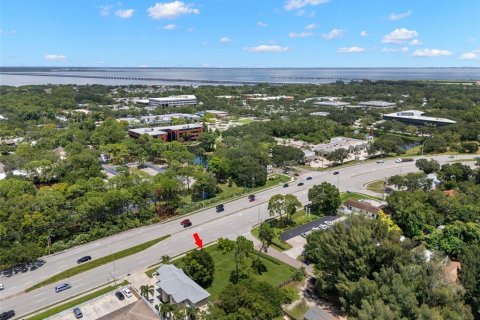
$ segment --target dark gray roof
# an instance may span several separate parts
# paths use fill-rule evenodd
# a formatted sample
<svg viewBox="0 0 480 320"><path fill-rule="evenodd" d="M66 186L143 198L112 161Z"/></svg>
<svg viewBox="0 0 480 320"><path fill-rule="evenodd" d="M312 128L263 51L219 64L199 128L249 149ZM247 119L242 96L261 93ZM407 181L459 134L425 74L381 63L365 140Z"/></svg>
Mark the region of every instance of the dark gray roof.
<svg viewBox="0 0 480 320"><path fill-rule="evenodd" d="M176 303L180 303L187 300L194 304L195 304L209 297L211 295L191 279L180 269L177 268L173 265L166 264L159 267L157 279L160 280L156 283L163 291L172 296Z"/></svg>
<svg viewBox="0 0 480 320"><path fill-rule="evenodd" d="M309 309L304 315L304 320L336 320L336 318L330 314L323 310L315 306Z"/></svg>

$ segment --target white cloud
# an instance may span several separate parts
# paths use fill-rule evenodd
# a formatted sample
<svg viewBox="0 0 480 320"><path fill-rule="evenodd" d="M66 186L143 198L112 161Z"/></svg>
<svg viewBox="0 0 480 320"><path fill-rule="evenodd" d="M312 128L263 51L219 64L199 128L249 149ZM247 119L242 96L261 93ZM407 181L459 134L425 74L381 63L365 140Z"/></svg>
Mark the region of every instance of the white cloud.
<svg viewBox="0 0 480 320"><path fill-rule="evenodd" d="M108 16L110 13L111 6L107 5L102 5L100 6L99 7L100 11L100 15L103 16Z"/></svg>
<svg viewBox="0 0 480 320"><path fill-rule="evenodd" d="M345 30L341 29L332 29L329 33L325 34L322 34L322 37L327 40L331 40L337 38L342 37L345 32Z"/></svg>
<svg viewBox="0 0 480 320"><path fill-rule="evenodd" d="M337 51L339 53L359 53L365 51L365 49L360 47L355 46L353 47L346 47L338 48Z"/></svg>
<svg viewBox="0 0 480 320"><path fill-rule="evenodd" d="M66 56L62 55L54 54L46 54L43 58L49 61L64 62L66 61Z"/></svg>
<svg viewBox="0 0 480 320"><path fill-rule="evenodd" d="M418 39L414 39L410 41L409 44L410 45L420 45L423 43Z"/></svg>
<svg viewBox="0 0 480 320"><path fill-rule="evenodd" d="M405 28L399 28L401 29L396 29L390 33L384 36L382 42L385 43L390 43L399 44L407 42L412 40L420 34L414 30L409 30Z"/></svg>
<svg viewBox="0 0 480 320"><path fill-rule="evenodd" d="M368 35L367 31L364 30L360 32L360 36L364 37L368 36Z"/></svg>
<svg viewBox="0 0 480 320"><path fill-rule="evenodd" d="M151 18L156 19L173 19L186 14L198 14L201 12L197 9L193 8L193 4L186 4L181 1L175 1L167 3L156 3L154 7L149 7L147 10Z"/></svg>
<svg viewBox="0 0 480 320"><path fill-rule="evenodd" d="M126 9L124 10L120 9L115 12L115 15L119 17L124 19L129 18L132 16L135 10L133 9Z"/></svg>
<svg viewBox="0 0 480 320"><path fill-rule="evenodd" d="M414 51L413 56L422 57L431 57L444 56L448 56L452 55L452 52L447 50L433 49L420 49Z"/></svg>
<svg viewBox="0 0 480 320"><path fill-rule="evenodd" d="M313 23L308 25L305 27L305 30L313 30L317 28L318 26L318 24L317 23Z"/></svg>
<svg viewBox="0 0 480 320"><path fill-rule="evenodd" d="M203 41L202 44L204 46L205 46L209 43L207 41Z"/></svg>
<svg viewBox="0 0 480 320"><path fill-rule="evenodd" d="M480 59L480 49L479 49L463 53L460 57L461 60L473 60Z"/></svg>
<svg viewBox="0 0 480 320"><path fill-rule="evenodd" d="M284 9L288 11L302 8L306 6L315 6L324 3L326 3L330 0L287 0L284 6Z"/></svg>
<svg viewBox="0 0 480 320"><path fill-rule="evenodd" d="M168 30L174 30L177 26L174 24L169 24L163 27L165 28L163 29Z"/></svg>
<svg viewBox="0 0 480 320"><path fill-rule="evenodd" d="M220 42L224 44L229 44L227 43L233 42L231 41L233 40L228 37L222 37L220 40Z"/></svg>
<svg viewBox="0 0 480 320"><path fill-rule="evenodd" d="M6 30L0 29L0 34L14 34L17 32L14 30Z"/></svg>
<svg viewBox="0 0 480 320"><path fill-rule="evenodd" d="M400 52L408 52L409 50L409 48L407 47L403 47L401 48L382 48L381 51L385 53Z"/></svg>
<svg viewBox="0 0 480 320"><path fill-rule="evenodd" d="M284 52L289 50L289 47L282 47L278 45L258 45L260 46L252 47L246 47L243 49L249 52L259 53L268 52Z"/></svg>
<svg viewBox="0 0 480 320"><path fill-rule="evenodd" d="M309 37L313 35L315 35L311 32L304 31L299 33L294 32L290 32L289 35L290 38L302 38Z"/></svg>
<svg viewBox="0 0 480 320"><path fill-rule="evenodd" d="M264 22L257 22L257 26L262 27L268 27L268 24Z"/></svg>
<svg viewBox="0 0 480 320"><path fill-rule="evenodd" d="M150 67L146 64L143 64L138 67L142 68L146 68Z"/></svg>
<svg viewBox="0 0 480 320"><path fill-rule="evenodd" d="M398 14L392 13L388 16L388 19L392 21L396 21L407 17L411 15L412 14L412 10L406 11L408 12Z"/></svg>

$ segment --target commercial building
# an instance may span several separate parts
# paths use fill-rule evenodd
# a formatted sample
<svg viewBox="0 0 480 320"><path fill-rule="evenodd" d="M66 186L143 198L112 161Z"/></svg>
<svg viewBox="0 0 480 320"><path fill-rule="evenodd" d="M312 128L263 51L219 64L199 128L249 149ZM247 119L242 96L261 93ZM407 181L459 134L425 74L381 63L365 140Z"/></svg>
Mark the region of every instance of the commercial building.
<svg viewBox="0 0 480 320"><path fill-rule="evenodd" d="M137 138L145 134L149 135L155 138L159 138L166 142L182 140L183 141L196 141L199 134L203 132L203 125L196 123L194 124L186 124L169 126L148 128L141 128L129 129L128 133L130 137Z"/></svg>
<svg viewBox="0 0 480 320"><path fill-rule="evenodd" d="M370 108L392 108L396 106L396 104L391 102L382 101L372 100L373 101L360 102L357 104L361 107Z"/></svg>
<svg viewBox="0 0 480 320"><path fill-rule="evenodd" d="M205 113L211 114L215 116L217 118L225 118L229 116L229 113L224 111L214 110L206 110Z"/></svg>
<svg viewBox="0 0 480 320"><path fill-rule="evenodd" d="M134 126L140 124L153 125L162 124L166 124L171 123L173 119L183 119L189 121L196 121L200 119L200 116L194 114L174 113L173 114L153 115L144 116L136 117L128 117L118 118L117 121L127 122L130 126Z"/></svg>
<svg viewBox="0 0 480 320"><path fill-rule="evenodd" d="M334 107L339 108L343 108L350 105L350 103L339 101L316 101L318 102L314 102L313 105L320 106Z"/></svg>
<svg viewBox="0 0 480 320"><path fill-rule="evenodd" d="M350 152L358 151L363 150L367 147L369 142L367 140L363 140L345 137L336 137L331 139L329 143L316 145L313 148L317 153L326 155L330 153L340 149L344 149Z"/></svg>
<svg viewBox="0 0 480 320"><path fill-rule="evenodd" d="M401 122L408 124L417 125L433 125L440 126L454 124L457 122L449 119L432 117L423 116L424 112L416 110L408 110L406 111L397 112L383 115L383 119L388 120L393 120Z"/></svg>
<svg viewBox="0 0 480 320"><path fill-rule="evenodd" d="M156 276L158 280L157 285L158 299L164 303L171 303L181 307L190 306L200 308L206 305L210 294L191 279L180 269L177 268L173 265L166 264L159 267L157 271L158 275Z"/></svg>
<svg viewBox="0 0 480 320"><path fill-rule="evenodd" d="M268 96L265 94L250 94L248 95L244 95L244 98L251 101L268 101L285 99L286 100L294 100L294 97L292 96L287 96L283 95L279 96Z"/></svg>
<svg viewBox="0 0 480 320"><path fill-rule="evenodd" d="M190 105L194 106L197 105L197 99L195 95L181 95L177 96L173 96L158 98L150 98L149 101L148 105L151 107L162 107L164 108L169 107L173 107Z"/></svg>
<svg viewBox="0 0 480 320"><path fill-rule="evenodd" d="M310 114L310 115L315 116L320 116L325 117L329 115L331 113L327 112L313 112L311 113Z"/></svg>

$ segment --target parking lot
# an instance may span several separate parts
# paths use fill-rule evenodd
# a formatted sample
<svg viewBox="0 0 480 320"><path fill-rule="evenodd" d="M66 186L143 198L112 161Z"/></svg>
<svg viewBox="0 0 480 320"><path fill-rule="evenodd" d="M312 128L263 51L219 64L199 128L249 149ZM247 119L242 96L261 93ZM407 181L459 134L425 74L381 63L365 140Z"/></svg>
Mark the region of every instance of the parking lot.
<svg viewBox="0 0 480 320"><path fill-rule="evenodd" d="M133 295L129 298L126 296L124 300L120 300L114 295L116 290L101 296L97 298L86 302L77 306L81 309L83 315L82 319L91 320L98 319L119 309L138 301L138 298L132 290ZM73 313L73 308L71 308L53 316L47 319L54 320L72 320L77 319Z"/></svg>

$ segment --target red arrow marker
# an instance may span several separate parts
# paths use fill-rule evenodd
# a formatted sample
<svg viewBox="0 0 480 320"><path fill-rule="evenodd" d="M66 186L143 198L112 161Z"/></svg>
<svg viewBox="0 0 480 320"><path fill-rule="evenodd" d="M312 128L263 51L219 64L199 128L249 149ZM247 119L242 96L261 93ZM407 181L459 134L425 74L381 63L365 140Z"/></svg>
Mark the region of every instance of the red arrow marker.
<svg viewBox="0 0 480 320"><path fill-rule="evenodd" d="M199 233L194 233L193 236L195 240L196 245L201 249L203 249L203 242L199 235L197 234Z"/></svg>

